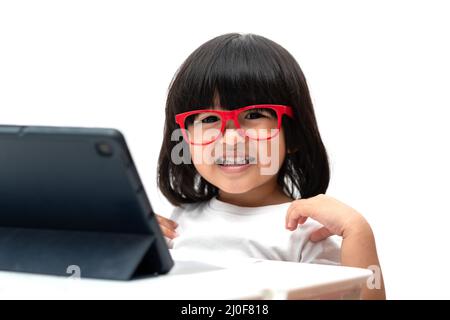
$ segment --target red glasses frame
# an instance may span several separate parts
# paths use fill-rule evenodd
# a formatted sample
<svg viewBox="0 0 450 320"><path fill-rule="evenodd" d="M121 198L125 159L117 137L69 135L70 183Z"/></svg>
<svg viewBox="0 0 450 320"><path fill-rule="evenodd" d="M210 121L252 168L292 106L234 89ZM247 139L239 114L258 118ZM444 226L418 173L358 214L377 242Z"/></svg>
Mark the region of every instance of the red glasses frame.
<svg viewBox="0 0 450 320"><path fill-rule="evenodd" d="M277 115L278 123L277 129L278 131L275 135L264 139L255 139L258 140L268 140L275 137L278 133L281 126L282 120L282 116L286 115L292 118L293 116L293 112L292 107L283 105L265 104L261 104L255 105L248 106L233 110L226 111L222 110L212 109L203 109L181 113L175 116L175 120L182 130L182 133L186 141L194 145L206 145L216 141L219 137L224 135L226 125L230 119L234 121L236 128L241 129L238 119L238 114L241 112L253 109L264 108L269 108L275 111ZM189 140L188 135L186 131L185 125L185 121L187 117L202 112L207 112L214 113L220 116L222 120L221 130L221 135L219 135L214 139L210 141L202 143L195 143ZM244 131L244 135L247 136L247 135Z"/></svg>

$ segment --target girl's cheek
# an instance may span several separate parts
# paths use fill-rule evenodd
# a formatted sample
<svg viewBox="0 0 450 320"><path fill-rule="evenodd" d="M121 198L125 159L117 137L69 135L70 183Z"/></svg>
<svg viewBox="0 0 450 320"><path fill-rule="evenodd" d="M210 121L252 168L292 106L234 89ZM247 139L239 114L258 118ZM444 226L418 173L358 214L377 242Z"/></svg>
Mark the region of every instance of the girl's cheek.
<svg viewBox="0 0 450 320"><path fill-rule="evenodd" d="M280 134L270 140L262 141L258 142L258 164L260 171L260 175L273 175L277 173L283 162L285 157L285 147L284 136L280 131Z"/></svg>
<svg viewBox="0 0 450 320"><path fill-rule="evenodd" d="M210 165L214 164L214 154L212 146L212 144L210 145L203 146L197 145L191 145L190 147L190 151L192 159L192 162L197 165Z"/></svg>
<svg viewBox="0 0 450 320"><path fill-rule="evenodd" d="M196 145L190 147L190 151L192 159L193 164L197 171L199 175L213 185L217 185L217 182L215 180L214 169L213 164L214 166L214 159L212 151L209 145L205 146L194 146Z"/></svg>

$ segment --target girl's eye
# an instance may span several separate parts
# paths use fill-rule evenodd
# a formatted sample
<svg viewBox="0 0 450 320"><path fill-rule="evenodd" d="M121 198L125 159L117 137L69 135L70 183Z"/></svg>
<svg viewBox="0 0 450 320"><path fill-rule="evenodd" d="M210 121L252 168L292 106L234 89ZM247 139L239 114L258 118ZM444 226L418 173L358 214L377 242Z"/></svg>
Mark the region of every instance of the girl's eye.
<svg viewBox="0 0 450 320"><path fill-rule="evenodd" d="M202 122L203 123L213 123L217 121L219 121L219 117L214 115L210 115L210 116L205 117L201 119L198 120Z"/></svg>
<svg viewBox="0 0 450 320"><path fill-rule="evenodd" d="M245 119L250 119L250 120L254 119L265 118L272 118L273 116L271 112L271 110L259 109L255 109L250 111L246 114Z"/></svg>

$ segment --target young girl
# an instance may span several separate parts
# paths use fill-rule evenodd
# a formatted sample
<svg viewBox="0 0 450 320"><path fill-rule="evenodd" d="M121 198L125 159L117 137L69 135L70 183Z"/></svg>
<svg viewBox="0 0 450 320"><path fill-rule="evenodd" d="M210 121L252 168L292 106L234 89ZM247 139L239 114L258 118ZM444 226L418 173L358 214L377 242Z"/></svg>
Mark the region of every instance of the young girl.
<svg viewBox="0 0 450 320"><path fill-rule="evenodd" d="M245 257L315 263L337 264L378 270L379 285L362 289L364 299L386 298L373 234L370 226L360 213L341 202L324 194L329 184L329 166L326 151L319 134L312 103L304 75L296 61L284 48L267 38L250 34L226 34L208 41L192 53L183 64L172 81L167 98L164 138L158 163L158 185L162 192L176 208L170 219L158 216L159 223L173 250L183 250L189 253L221 254L231 258ZM342 245L337 244L332 235L342 236Z"/></svg>

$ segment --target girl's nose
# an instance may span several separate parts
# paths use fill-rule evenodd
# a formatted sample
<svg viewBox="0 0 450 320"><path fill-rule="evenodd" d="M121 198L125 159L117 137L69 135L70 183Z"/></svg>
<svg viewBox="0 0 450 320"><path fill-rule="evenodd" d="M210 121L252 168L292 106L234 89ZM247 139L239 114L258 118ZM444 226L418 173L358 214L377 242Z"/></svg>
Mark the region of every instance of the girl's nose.
<svg viewBox="0 0 450 320"><path fill-rule="evenodd" d="M222 142L229 145L233 145L238 143L241 142L245 142L245 138L242 133L242 129L236 128L234 121L230 120L229 120L226 125L222 140L224 140Z"/></svg>

